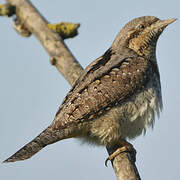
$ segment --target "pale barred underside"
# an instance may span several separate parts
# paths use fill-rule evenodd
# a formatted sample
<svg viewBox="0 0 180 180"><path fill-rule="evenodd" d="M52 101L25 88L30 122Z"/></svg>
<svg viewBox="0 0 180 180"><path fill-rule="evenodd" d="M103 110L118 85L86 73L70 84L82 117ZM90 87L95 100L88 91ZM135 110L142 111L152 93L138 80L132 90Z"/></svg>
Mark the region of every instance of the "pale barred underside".
<svg viewBox="0 0 180 180"><path fill-rule="evenodd" d="M100 145L107 145L112 143L112 139L116 144L120 138L124 139L129 138L127 139L132 139L141 134L146 132L147 127L150 126L153 128L155 118L156 114L159 118L159 113L162 109L162 103L161 90L160 85L158 80L155 82L149 82L146 88L141 92L133 97L127 102L124 103L118 107L114 107L105 114L92 122L91 131L90 135L80 138L82 141L82 143L86 143ZM109 121L109 123L106 122Z"/></svg>

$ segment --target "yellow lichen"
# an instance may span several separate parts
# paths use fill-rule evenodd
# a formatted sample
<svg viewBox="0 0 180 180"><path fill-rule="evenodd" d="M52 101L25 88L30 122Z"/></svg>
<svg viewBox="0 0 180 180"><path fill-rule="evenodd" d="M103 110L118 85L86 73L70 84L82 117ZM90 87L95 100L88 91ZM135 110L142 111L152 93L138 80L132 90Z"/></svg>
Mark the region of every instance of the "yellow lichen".
<svg viewBox="0 0 180 180"><path fill-rule="evenodd" d="M48 27L53 31L59 34L62 38L63 39L71 38L77 35L78 33L77 29L79 28L80 24L75 24L67 22L60 22L62 23L52 24L48 24Z"/></svg>
<svg viewBox="0 0 180 180"><path fill-rule="evenodd" d="M9 4L0 4L0 16L8 16L9 17L15 14L15 7Z"/></svg>

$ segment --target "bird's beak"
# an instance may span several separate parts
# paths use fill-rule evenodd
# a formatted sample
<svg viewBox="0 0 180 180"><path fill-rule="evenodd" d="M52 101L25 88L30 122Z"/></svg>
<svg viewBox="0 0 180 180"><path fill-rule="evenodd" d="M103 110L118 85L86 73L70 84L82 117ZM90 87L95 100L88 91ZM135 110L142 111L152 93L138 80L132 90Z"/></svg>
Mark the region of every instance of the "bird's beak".
<svg viewBox="0 0 180 180"><path fill-rule="evenodd" d="M172 19L162 20L158 20L154 25L154 29L163 29L169 25L170 24L177 20L176 18L170 18Z"/></svg>
<svg viewBox="0 0 180 180"><path fill-rule="evenodd" d="M174 18L170 18L172 19L162 20L161 21L162 26L166 27L168 25L176 21L178 19Z"/></svg>

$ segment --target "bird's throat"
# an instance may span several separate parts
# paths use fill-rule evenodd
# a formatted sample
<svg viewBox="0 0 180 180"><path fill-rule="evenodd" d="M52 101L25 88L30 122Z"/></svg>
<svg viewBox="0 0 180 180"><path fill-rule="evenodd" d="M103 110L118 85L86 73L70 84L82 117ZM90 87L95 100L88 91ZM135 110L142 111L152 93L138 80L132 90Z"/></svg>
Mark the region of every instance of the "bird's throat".
<svg viewBox="0 0 180 180"><path fill-rule="evenodd" d="M156 45L157 39L149 35L151 33L146 33L142 34L137 37L135 37L129 40L128 47L134 51L139 55L147 58L148 59L152 59L156 60Z"/></svg>

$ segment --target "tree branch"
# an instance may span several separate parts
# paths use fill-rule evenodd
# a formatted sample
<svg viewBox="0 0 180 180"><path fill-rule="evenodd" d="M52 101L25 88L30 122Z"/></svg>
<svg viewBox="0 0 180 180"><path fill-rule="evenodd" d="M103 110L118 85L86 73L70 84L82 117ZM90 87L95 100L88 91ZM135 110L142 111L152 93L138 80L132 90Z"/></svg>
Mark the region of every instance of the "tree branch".
<svg viewBox="0 0 180 180"><path fill-rule="evenodd" d="M68 82L72 85L79 76L82 70L81 66L64 43L61 38L58 34L53 32L49 29L47 25L48 23L40 14L32 4L27 0L7 0L8 3L15 6L16 8L16 14L17 16L23 24L31 33L35 35L45 49L53 60L53 65L55 65L59 72L63 73L62 74Z"/></svg>
<svg viewBox="0 0 180 180"><path fill-rule="evenodd" d="M16 14L23 24L31 33L35 35L50 56L51 64L55 65L58 70L65 78L72 86L81 73L83 69L76 59L74 57L63 41L60 36L49 29L47 25L47 21L43 18L33 5L27 0L5 0L10 4L16 7ZM120 154L111 161L118 180L135 180L140 179L137 169L135 165L135 157L133 157L127 152L123 152L125 153ZM107 148L109 154L111 154L119 147L116 146Z"/></svg>

